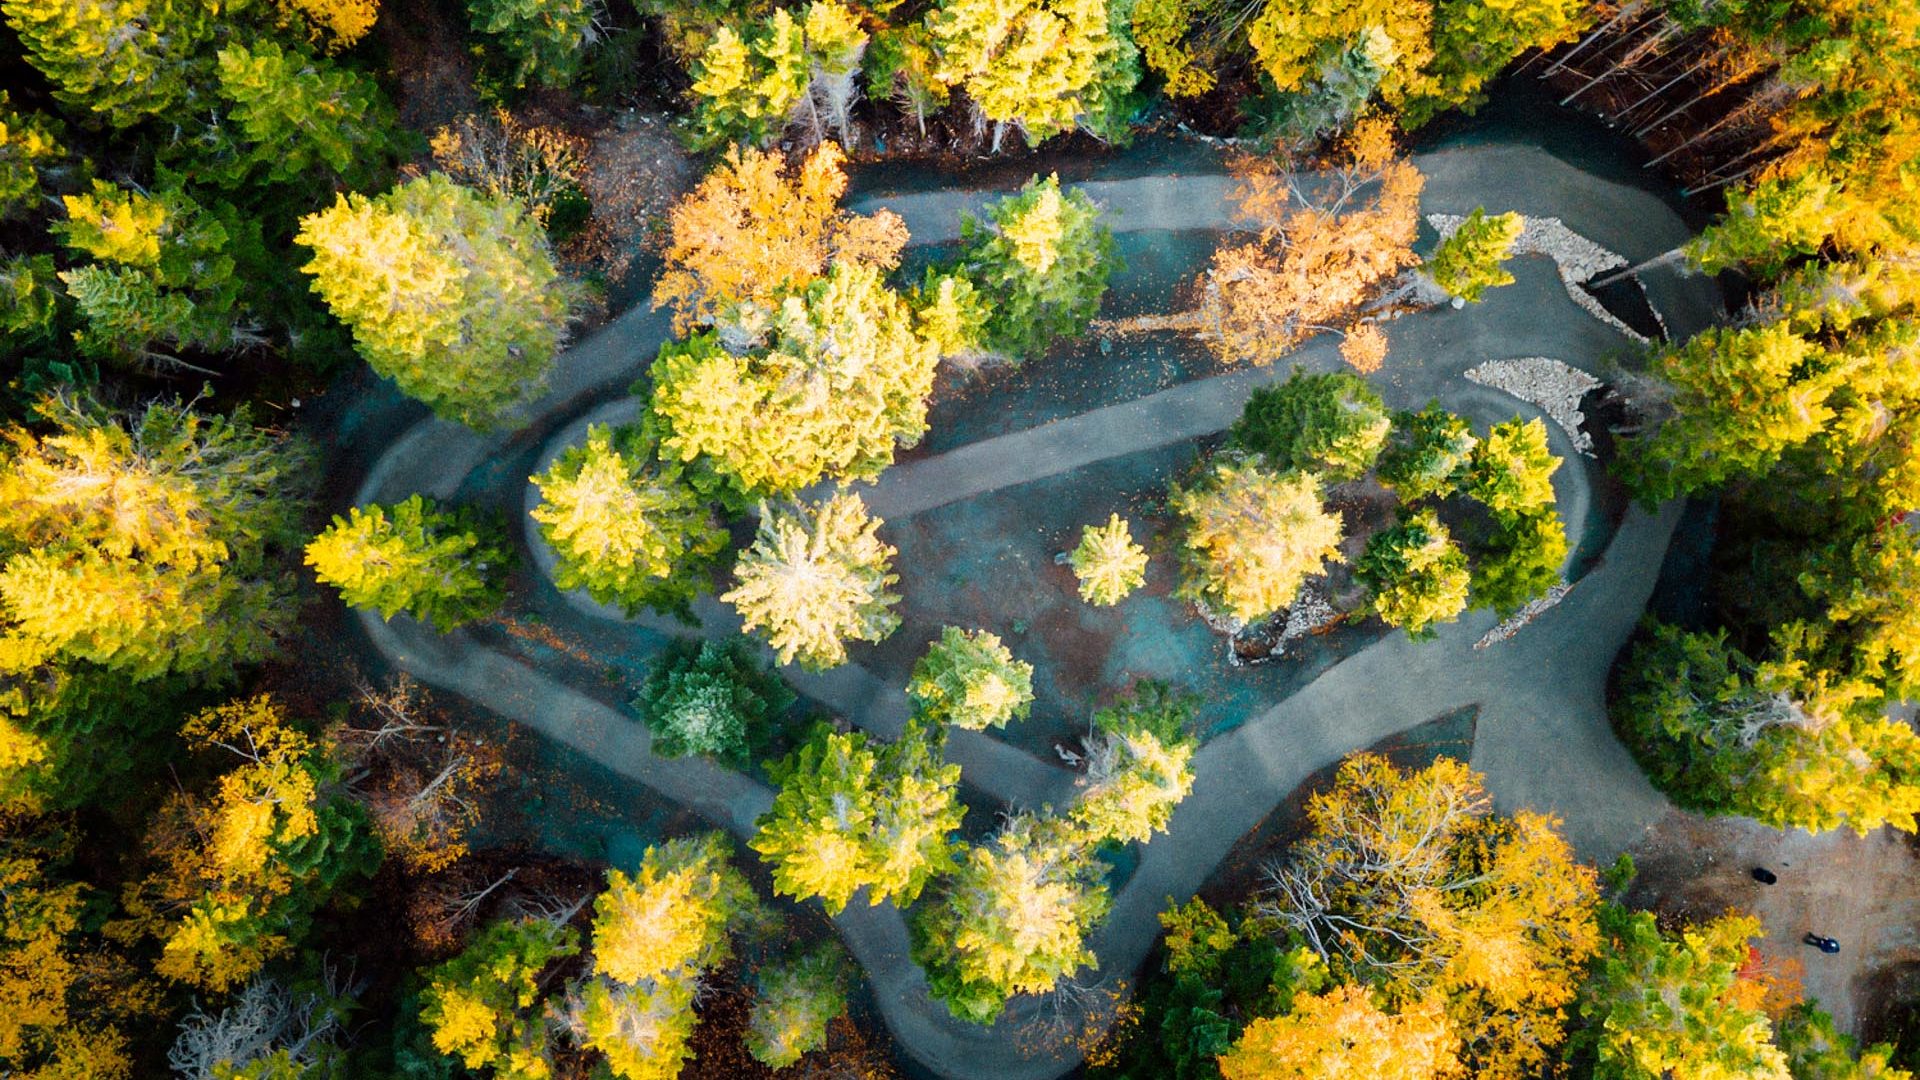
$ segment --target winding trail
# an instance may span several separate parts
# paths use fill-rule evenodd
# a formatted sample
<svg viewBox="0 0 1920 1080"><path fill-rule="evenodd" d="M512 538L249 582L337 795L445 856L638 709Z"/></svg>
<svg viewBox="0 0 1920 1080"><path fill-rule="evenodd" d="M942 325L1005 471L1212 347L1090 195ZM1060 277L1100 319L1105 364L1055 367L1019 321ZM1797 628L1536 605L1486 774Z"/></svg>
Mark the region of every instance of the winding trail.
<svg viewBox="0 0 1920 1080"><path fill-rule="evenodd" d="M1107 977L1129 978L1149 953L1165 902L1189 897L1238 841L1309 775L1353 751L1466 704L1480 707L1473 760L1502 809L1528 807L1560 816L1578 854L1606 860L1640 836L1666 806L1610 732L1604 709L1604 678L1651 592L1678 508L1630 512L1582 586L1506 644L1475 651L1493 616L1476 611L1417 646L1396 632L1334 666L1304 688L1200 749L1194 790L1151 844L1090 942ZM457 631L444 637L402 616L388 623L363 611L359 620L374 644L398 666L526 725L746 838L773 795L762 783L704 761L656 759L643 724ZM1249 368L895 466L863 492L878 516L891 519L1226 427L1251 390L1279 373ZM1628 342L1572 304L1547 260L1526 258L1514 267L1519 280L1470 312L1430 311L1389 324L1394 360L1380 392L1395 406L1437 397L1474 415L1511 415L1519 403L1462 379L1462 370L1490 358L1549 355L1591 371ZM959 1080L1050 1080L1078 1064L1079 1051L1063 1039L1032 1045L1044 999L1022 996L991 1029L960 1023L926 993L924 976L909 957L905 921L894 907L855 904L833 921L872 982L878 1007L902 1047L937 1074ZM1684 240L1687 231L1654 196L1592 177L1532 148L1484 145L1416 157L1428 180L1423 210L1463 214L1478 205L1560 217L1570 228L1636 261ZM415 491L448 499L470 474L526 436L484 436L432 419L406 432L375 464L355 497L358 503L396 501ZM528 420L564 419L641 372L668 331L664 317L635 309L561 357ZM1227 225L1222 176L1097 181L1082 186L1108 207L1116 230L1220 229ZM1073 775L986 736L956 732L948 750L971 784L1005 803L1064 802ZM895 733L907 714L904 694L851 664L823 675L786 672L799 690L881 734ZM918 243L951 237L957 217L998 192L866 195L855 208L887 205L903 215ZM1698 327L1715 309L1706 285L1676 277L1646 283L1676 334ZM1590 493L1576 457L1555 478L1564 517L1577 529ZM696 607L701 633L732 634L739 626L729 610L708 598ZM618 401L566 426L548 440L549 457L595 417L616 418L632 404ZM1286 360L1324 369L1339 362L1333 345L1316 338ZM621 618L579 595L568 601L598 617ZM1564 434L1553 428L1557 451L1570 456Z"/></svg>

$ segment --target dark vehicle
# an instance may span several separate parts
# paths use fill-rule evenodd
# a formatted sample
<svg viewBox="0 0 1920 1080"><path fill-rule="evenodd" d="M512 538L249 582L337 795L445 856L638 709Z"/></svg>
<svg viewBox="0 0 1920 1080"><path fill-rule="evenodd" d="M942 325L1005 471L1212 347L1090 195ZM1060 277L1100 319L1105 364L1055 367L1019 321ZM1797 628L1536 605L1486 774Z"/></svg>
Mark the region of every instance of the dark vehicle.
<svg viewBox="0 0 1920 1080"><path fill-rule="evenodd" d="M1835 939L1814 934L1809 931L1802 940L1807 944L1815 947L1824 953L1831 954L1837 954L1840 950L1840 943Z"/></svg>
<svg viewBox="0 0 1920 1080"><path fill-rule="evenodd" d="M1778 882L1777 874L1763 867L1756 867L1751 870L1751 875L1755 881L1765 885L1772 885Z"/></svg>

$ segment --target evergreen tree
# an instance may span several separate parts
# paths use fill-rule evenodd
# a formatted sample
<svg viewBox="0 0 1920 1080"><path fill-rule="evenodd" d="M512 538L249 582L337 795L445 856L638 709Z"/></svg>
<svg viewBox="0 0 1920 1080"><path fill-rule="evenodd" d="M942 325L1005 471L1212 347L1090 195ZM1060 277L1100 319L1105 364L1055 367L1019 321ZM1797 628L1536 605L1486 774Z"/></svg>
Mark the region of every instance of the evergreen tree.
<svg viewBox="0 0 1920 1080"><path fill-rule="evenodd" d="M686 980L722 963L731 956L730 924L754 912L758 904L746 879L729 864L733 846L723 833L711 832L647 848L638 872L631 877L617 869L608 872L606 888L595 901L592 946L595 974L632 986L647 980Z"/></svg>
<svg viewBox="0 0 1920 1080"><path fill-rule="evenodd" d="M352 328L359 350L376 371L447 419L482 427L498 423L512 406L525 399L546 369L562 339L571 290L559 279L544 234L517 203L484 197L436 173L410 181L380 196L341 195L331 208L303 217L296 241L315 252L304 268L334 314Z"/></svg>
<svg viewBox="0 0 1920 1080"><path fill-rule="evenodd" d="M1447 496L1459 487L1478 440L1465 420L1443 409L1435 399L1419 412L1397 412L1393 418L1390 436L1378 459L1378 478L1405 503Z"/></svg>
<svg viewBox="0 0 1920 1080"><path fill-rule="evenodd" d="M1513 529L1523 519L1550 510L1556 504L1551 478L1563 462L1549 450L1545 426L1539 419L1524 421L1517 418L1494 426L1472 449L1464 490L1467 495L1487 507L1498 524Z"/></svg>
<svg viewBox="0 0 1920 1080"><path fill-rule="evenodd" d="M740 554L735 566L735 587L720 598L738 609L746 631L761 630L783 664L796 661L809 670L823 670L847 662L847 640L879 642L899 626L899 617L888 610L899 598L887 590L898 578L889 571L894 549L876 536L880 521L870 517L859 496L841 491L818 503L772 508L762 504L755 543Z"/></svg>
<svg viewBox="0 0 1920 1080"><path fill-rule="evenodd" d="M1504 619L1563 581L1562 569L1568 557L1568 543L1565 526L1557 512L1543 509L1504 523L1497 522L1490 543L1475 556L1471 570L1471 604L1490 609Z"/></svg>
<svg viewBox="0 0 1920 1080"><path fill-rule="evenodd" d="M629 985L602 977L576 984L559 1008L559 1018L582 1048L603 1055L606 1069L619 1080L675 1080L692 1055L691 1038L696 1019L693 1008L697 984L686 979L644 979Z"/></svg>
<svg viewBox="0 0 1920 1080"><path fill-rule="evenodd" d="M1483 88L1509 66L1512 60L1531 50L1547 51L1574 38L1593 18L1593 8L1579 0L1436 0L1433 6L1433 54L1420 78L1418 91L1403 107L1403 122L1413 128L1450 109L1464 108L1471 113L1485 98Z"/></svg>
<svg viewBox="0 0 1920 1080"><path fill-rule="evenodd" d="M1280 2L1265 3L1247 26L1246 36L1262 71L1282 96L1281 130L1285 136L1305 140L1345 127L1377 96L1397 108L1420 83L1420 73L1432 56L1432 8L1423 0L1338 0L1309 6Z"/></svg>
<svg viewBox="0 0 1920 1080"><path fill-rule="evenodd" d="M1749 954L1748 941L1761 933L1758 921L1748 916L1729 915L1684 930L1678 939L1661 933L1652 914L1605 904L1600 906L1600 923L1606 946L1597 957L1581 996L1580 1009L1593 1035L1595 1058L1593 1073L1598 1080L1651 1080L1671 1076L1737 1076L1754 1080L1790 1080L1788 1058L1772 1041L1772 1027L1766 1015L1748 1005L1734 991Z"/></svg>
<svg viewBox="0 0 1920 1080"><path fill-rule="evenodd" d="M334 516L333 524L306 546L306 561L321 582L338 587L348 606L377 610L385 620L402 610L445 631L492 613L504 598L509 555L502 530L463 508L448 511L417 493L390 508L375 504L350 508L347 517Z"/></svg>
<svg viewBox="0 0 1920 1080"><path fill-rule="evenodd" d="M1273 470L1317 470L1335 482L1353 479L1366 473L1380 453L1392 424L1379 396L1359 377L1343 372L1310 374L1297 367L1285 382L1256 388L1229 433L1234 445L1261 456Z"/></svg>
<svg viewBox="0 0 1920 1080"><path fill-rule="evenodd" d="M329 55L354 45L371 31L378 18L378 0L275 0L282 23L304 31L308 39Z"/></svg>
<svg viewBox="0 0 1920 1080"><path fill-rule="evenodd" d="M135 416L117 416L84 399L56 399L43 412L52 429L43 436L12 428L0 450L0 679L22 677L47 662L87 661L140 680L175 672L207 675L266 656L290 614L286 576L275 568L276 557L297 543L301 491L309 455L304 447L252 427L244 415L207 417L178 402L157 401Z"/></svg>
<svg viewBox="0 0 1920 1080"><path fill-rule="evenodd" d="M1096 876L1098 865L1058 822L1023 814L1010 820L987 844L970 849L931 903L916 909L912 923L914 959L926 969L930 992L958 1018L984 1025L994 1023L1014 994L1048 992L1061 979L1097 962L1085 943L1085 935L1107 912L1111 899Z"/></svg>
<svg viewBox="0 0 1920 1080"><path fill-rule="evenodd" d="M1421 269L1445 292L1468 303L1478 303L1486 289L1511 284L1515 278L1501 265L1525 227L1524 217L1512 212L1488 218L1483 208L1476 208L1435 250Z"/></svg>
<svg viewBox="0 0 1920 1080"><path fill-rule="evenodd" d="M864 887L871 905L890 899L902 907L913 902L930 879L953 868L950 834L959 828L963 811L956 798L960 767L939 762L940 742L936 733L915 722L896 743L876 746L862 733L840 734L823 729L772 771L780 789L769 812L760 819L751 847L772 863L775 891L802 900L816 896L835 915Z"/></svg>
<svg viewBox="0 0 1920 1080"><path fill-rule="evenodd" d="M796 698L778 677L757 664L743 638L725 642L677 640L655 664L634 701L634 708L653 734L652 752L664 758L707 754L734 768L746 768L771 736L772 723Z"/></svg>
<svg viewBox="0 0 1920 1080"><path fill-rule="evenodd" d="M591 0L466 0L470 22L473 31L483 36L489 49L497 50L509 71L508 77L514 87L525 87L531 82L550 87L565 87L574 80L585 52L598 41L598 6Z"/></svg>
<svg viewBox="0 0 1920 1080"><path fill-rule="evenodd" d="M998 636L983 630L967 631L947 626L914 667L907 690L921 714L934 724L951 724L971 731L1002 727L1010 721L1025 719L1033 699L1031 664L1015 660Z"/></svg>
<svg viewBox="0 0 1920 1080"><path fill-rule="evenodd" d="M806 51L804 24L785 9L776 9L768 19L748 28L744 35L722 24L690 70L695 107L692 130L694 145L704 149L740 142L762 147L783 131L807 89L810 74Z"/></svg>
<svg viewBox="0 0 1920 1080"><path fill-rule="evenodd" d="M1403 628L1413 641L1432 637L1434 624L1455 620L1467 607L1469 579L1467 559L1432 510L1423 510L1372 536L1355 567L1355 577L1371 591L1371 609L1390 626Z"/></svg>
<svg viewBox="0 0 1920 1080"><path fill-rule="evenodd" d="M1891 1065L1896 1048L1885 1043L1875 1044L1862 1052L1853 1038L1837 1030L1834 1019L1811 1002L1803 1001L1793 1006L1776 1020L1776 1045L1787 1055L1790 1074L1797 1080L1913 1080L1912 1071Z"/></svg>
<svg viewBox="0 0 1920 1080"><path fill-rule="evenodd" d="M988 299L961 271L941 271L929 266L921 285L915 287L911 298L916 328L921 337L931 344L940 358L978 358L985 348L985 328L992 315Z"/></svg>
<svg viewBox="0 0 1920 1080"><path fill-rule="evenodd" d="M69 218L53 227L66 246L96 261L59 274L84 321L75 339L86 354L104 359L141 360L161 364L174 360L163 348L225 350L247 339L236 309L239 293L226 226L175 186L163 187L156 196L94 180L90 194L62 196Z"/></svg>
<svg viewBox="0 0 1920 1080"><path fill-rule="evenodd" d="M372 79L324 60L286 51L269 41L250 47L236 41L219 50L216 59L219 94L226 103L225 117L192 147L192 174L240 189L255 175L269 183L287 183L318 176L340 177L350 184L365 180L386 151L393 119L390 108Z"/></svg>
<svg viewBox="0 0 1920 1080"><path fill-rule="evenodd" d="M1321 572L1328 561L1338 559L1342 528L1339 515L1329 513L1321 503L1319 478L1309 473L1278 474L1254 465L1219 458L1209 465L1192 487L1174 487L1168 502L1184 524L1181 546L1182 579L1175 594L1214 612L1245 622L1262 618L1291 604L1307 576Z"/></svg>
<svg viewBox="0 0 1920 1080"><path fill-rule="evenodd" d="M828 944L766 968L757 976L754 1000L745 1037L750 1054L771 1069L784 1069L794 1064L805 1054L826 1045L827 1025L847 1012L847 964L838 949Z"/></svg>
<svg viewBox="0 0 1920 1080"><path fill-rule="evenodd" d="M1190 730L1196 707L1195 698L1175 694L1162 683L1142 682L1120 701L1096 712L1086 747L1087 768L1082 790L1067 818L1082 831L1086 842L1148 842L1156 831L1165 831L1173 811L1192 789L1192 759L1199 743Z"/></svg>
<svg viewBox="0 0 1920 1080"><path fill-rule="evenodd" d="M495 921L477 934L456 956L426 971L427 988L420 994L422 1021L431 1034L432 1046L443 1054L458 1058L467 1069L489 1069L504 1080L543 1080L551 1075L546 1018L542 1009L545 973L555 963L579 952L578 935L572 928L536 918Z"/></svg>
<svg viewBox="0 0 1920 1080"><path fill-rule="evenodd" d="M669 461L694 462L734 499L793 494L822 479L871 479L892 462L895 446L912 446L922 437L937 358L932 346L917 335L908 305L884 284L880 271L865 264L836 264L827 275L765 314L748 338L744 327L664 345L654 365L651 416L662 428L661 455Z"/></svg>
<svg viewBox="0 0 1920 1080"><path fill-rule="evenodd" d="M31 205L32 198L41 188L41 172L56 166L66 156L57 122L42 113L17 111L13 107L6 91L0 89L0 219L24 205Z"/></svg>
<svg viewBox="0 0 1920 1080"><path fill-rule="evenodd" d="M926 35L937 59L935 78L950 87L964 87L980 117L995 125L993 148L998 151L1006 126L1013 125L1033 144L1081 124L1105 138L1123 134L1124 115L1115 116L1117 99L1125 98L1138 78L1137 55L1124 33L1125 16L1103 0L941 0L925 19Z"/></svg>
<svg viewBox="0 0 1920 1080"><path fill-rule="evenodd" d="M1146 551L1132 540L1129 523L1115 512L1105 525L1084 527L1079 543L1069 555L1069 562L1078 579L1080 597L1088 603L1103 606L1117 604L1144 582L1148 557Z"/></svg>
<svg viewBox="0 0 1920 1080"><path fill-rule="evenodd" d="M983 330L986 346L1017 361L1040 354L1056 338L1081 334L1097 312L1111 274L1125 266L1113 252L1112 232L1099 221L1099 208L1081 191L1062 192L1056 175L1032 178L1018 194L1003 198L987 209L985 220L966 214L962 220L960 269L983 296L988 316Z"/></svg>
<svg viewBox="0 0 1920 1080"><path fill-rule="evenodd" d="M159 865L145 879L128 884L121 897L126 919L107 928L108 935L129 943L149 933L161 938L158 973L171 980L219 992L247 981L268 961L290 952L335 888L348 878L371 873L380 860L357 805L344 797L324 748L295 727L278 705L265 696L204 711L190 719L181 732L195 750L235 755L240 759L206 796L178 795L168 803L149 834L148 851Z"/></svg>
<svg viewBox="0 0 1920 1080"><path fill-rule="evenodd" d="M652 445L640 427L591 425L585 443L565 450L545 472L530 478L541 494L541 503L529 513L558 559L553 579L560 589L584 588L598 602L618 605L631 614L646 606L665 612L683 612L708 583L711 567L728 540L702 498L679 479L678 469L654 463Z"/></svg>
<svg viewBox="0 0 1920 1080"><path fill-rule="evenodd" d="M64 104L100 115L118 129L174 112L190 96L195 78L195 55L215 31L218 9L192 0L0 0L0 9L25 48L27 60L53 84L55 97Z"/></svg>

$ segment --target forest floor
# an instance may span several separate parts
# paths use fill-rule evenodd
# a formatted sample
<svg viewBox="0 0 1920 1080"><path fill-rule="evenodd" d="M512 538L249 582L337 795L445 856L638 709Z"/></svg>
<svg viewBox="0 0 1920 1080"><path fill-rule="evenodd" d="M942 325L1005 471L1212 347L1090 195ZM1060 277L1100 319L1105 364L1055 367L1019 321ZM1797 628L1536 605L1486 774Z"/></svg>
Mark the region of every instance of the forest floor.
<svg viewBox="0 0 1920 1080"><path fill-rule="evenodd" d="M1768 971L1797 979L1806 994L1834 1016L1839 1029L1878 1039L1891 988L1920 970L1920 852L1912 838L1884 828L1862 837L1843 829L1817 835L1798 830L1778 831L1746 818L1707 818L1672 808L1630 852L1640 873L1628 895L1629 903L1675 919L1702 920L1733 909L1757 915L1768 932L1756 948ZM1840 941L1841 953L1826 955L1801 941L1808 931ZM1775 885L1762 885L1750 875L1754 867L1766 867L1778 876Z"/></svg>

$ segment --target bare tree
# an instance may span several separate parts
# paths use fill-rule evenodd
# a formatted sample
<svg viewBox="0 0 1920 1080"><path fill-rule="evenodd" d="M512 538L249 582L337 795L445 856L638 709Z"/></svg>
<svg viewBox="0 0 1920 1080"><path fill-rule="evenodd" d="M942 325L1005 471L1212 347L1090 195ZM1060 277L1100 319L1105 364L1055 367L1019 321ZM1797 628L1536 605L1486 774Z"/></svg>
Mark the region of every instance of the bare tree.
<svg viewBox="0 0 1920 1080"><path fill-rule="evenodd" d="M340 1029L342 1006L359 988L341 983L330 966L323 973L324 990L295 991L270 978L258 975L240 991L233 1003L216 1015L207 1014L196 1001L192 1012L182 1021L180 1032L168 1053L169 1067L185 1080L216 1080L216 1076L232 1074L264 1058L284 1052L291 1063L302 1068L312 1066L337 1049L335 1038Z"/></svg>

